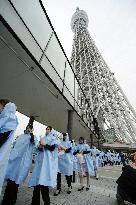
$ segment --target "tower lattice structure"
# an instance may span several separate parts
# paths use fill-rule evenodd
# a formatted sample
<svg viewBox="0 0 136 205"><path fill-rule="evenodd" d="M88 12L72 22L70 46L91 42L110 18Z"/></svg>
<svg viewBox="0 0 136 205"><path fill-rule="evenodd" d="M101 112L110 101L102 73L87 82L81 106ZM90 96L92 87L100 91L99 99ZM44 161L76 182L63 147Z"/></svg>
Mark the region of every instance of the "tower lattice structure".
<svg viewBox="0 0 136 205"><path fill-rule="evenodd" d="M83 91L88 101L90 110L90 114L94 116L97 120L99 125L100 130L104 133L106 129L111 130L115 132L115 139L127 143L131 143L136 142L136 114L133 108L130 104L128 100L123 91L119 85L114 75L110 70L90 35L87 29L89 21L86 12L77 8L75 13L73 14L71 22L71 28L74 33L74 37L73 41L71 61L72 66L77 77L80 82ZM82 101L82 93L80 87L78 90L77 98L83 113L85 112L86 108L85 104Z"/></svg>

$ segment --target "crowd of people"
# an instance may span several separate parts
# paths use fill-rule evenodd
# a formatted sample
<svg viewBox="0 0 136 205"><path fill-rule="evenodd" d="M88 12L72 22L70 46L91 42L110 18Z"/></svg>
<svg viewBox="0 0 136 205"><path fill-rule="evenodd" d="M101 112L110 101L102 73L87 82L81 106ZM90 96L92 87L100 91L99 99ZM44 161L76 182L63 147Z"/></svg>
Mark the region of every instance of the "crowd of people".
<svg viewBox="0 0 136 205"><path fill-rule="evenodd" d="M103 166L107 165L111 165L111 166L115 165L119 165L121 164L126 165L124 164L129 164L129 159L130 161L129 157L130 158L127 153L120 152L108 150L109 151L101 151L99 157L99 166L103 167Z"/></svg>
<svg viewBox="0 0 136 205"><path fill-rule="evenodd" d="M7 100L0 100L0 185L2 186L4 180L6 180L7 184L1 205L13 205L16 203L18 190L19 186L25 181L30 172L32 165L33 153L36 153L36 155L33 168L28 184L29 187L33 187L32 205L40 205L40 192L45 205L50 205L49 187L56 188L54 195L55 196L59 195L61 191L61 176L64 175L66 179L67 185L67 194L70 194L72 190L72 185L75 181L75 176L79 176L80 185L77 191L81 191L85 189L88 191L90 186L90 176L95 176L98 181L99 176L98 173L98 167L107 165L109 163L110 165L123 163L123 155L119 153L108 151L106 152L98 150L93 144L90 148L83 137L79 138L78 142L69 139L68 133L62 133L61 138L59 138L55 131L54 132L51 126L47 126L45 136L38 141L36 136L34 136L33 131L33 124L28 124L24 133L18 136L14 145L11 150L11 145L13 138L14 131L15 131L18 124L17 118L15 114L16 110L15 104ZM86 187L84 187L83 181L85 175L86 177Z"/></svg>

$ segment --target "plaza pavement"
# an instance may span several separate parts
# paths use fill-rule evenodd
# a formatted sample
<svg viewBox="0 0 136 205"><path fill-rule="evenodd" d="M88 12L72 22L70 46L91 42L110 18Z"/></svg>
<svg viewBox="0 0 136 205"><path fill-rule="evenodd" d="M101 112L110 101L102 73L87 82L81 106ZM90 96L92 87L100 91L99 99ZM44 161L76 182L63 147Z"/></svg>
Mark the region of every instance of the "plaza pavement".
<svg viewBox="0 0 136 205"><path fill-rule="evenodd" d="M77 191L77 190L79 186L78 179L76 179L76 183L72 183L72 193L69 195L66 193L67 189L66 183L64 179L62 185L62 190L61 194L57 196L53 196L54 190L55 189L51 189L50 192L51 201L51 205L117 205L116 196L116 190L117 186L116 182L117 178L121 175L121 167L123 166L107 166L99 169L100 176L99 180L97 180L93 177L90 178L90 190L88 191L87 192L85 188L82 192ZM27 182L20 187L17 201L16 205L31 205L31 202L33 189L27 187ZM84 179L84 184L86 180L86 176ZM41 201L41 205L43 205L42 199ZM2 197L1 195L0 202ZM129 204L131 203L127 203L125 204ZM2 194L3 196L3 191Z"/></svg>

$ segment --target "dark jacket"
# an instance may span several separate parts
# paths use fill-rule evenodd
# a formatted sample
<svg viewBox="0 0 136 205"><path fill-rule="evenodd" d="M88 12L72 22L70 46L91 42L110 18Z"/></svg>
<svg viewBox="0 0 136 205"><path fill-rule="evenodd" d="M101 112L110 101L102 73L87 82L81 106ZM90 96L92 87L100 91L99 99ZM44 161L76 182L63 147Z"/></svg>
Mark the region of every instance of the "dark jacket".
<svg viewBox="0 0 136 205"><path fill-rule="evenodd" d="M127 165L122 168L122 173L120 177L118 178L117 182L118 186L124 190L129 197L130 197L134 200L136 200L136 169L135 169L129 165Z"/></svg>

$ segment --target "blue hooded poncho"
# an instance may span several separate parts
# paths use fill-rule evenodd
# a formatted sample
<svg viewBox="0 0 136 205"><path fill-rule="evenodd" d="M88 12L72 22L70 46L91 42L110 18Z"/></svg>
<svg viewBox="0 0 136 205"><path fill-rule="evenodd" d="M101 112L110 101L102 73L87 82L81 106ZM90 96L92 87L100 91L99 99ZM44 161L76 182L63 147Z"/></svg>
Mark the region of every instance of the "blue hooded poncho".
<svg viewBox="0 0 136 205"><path fill-rule="evenodd" d="M73 175L73 160L72 145L70 140L69 142L69 137L67 136L65 140L66 141L61 141L61 146L66 148L67 149L71 148L71 151L69 153L65 153L64 151L64 153L59 155L58 162L58 172L62 173L63 174L68 176Z"/></svg>
<svg viewBox="0 0 136 205"><path fill-rule="evenodd" d="M9 132L7 131L12 131L9 136L7 141L4 143L0 149L0 193L2 188L2 187L5 176L7 166L10 153L11 149L11 145L13 140L14 132L16 129L18 124L18 120L15 114L16 112L16 108L15 104L10 102L6 104L3 110L0 114L0 133Z"/></svg>
<svg viewBox="0 0 136 205"><path fill-rule="evenodd" d="M56 135L53 135L55 134L51 132L43 138L41 139L46 143L44 144L51 145L55 145L55 150L53 151L47 150L49 149L44 149L43 151L39 151L38 156L37 155L35 166L33 170L32 175L29 182L29 186L32 187L37 186L35 185L40 185L52 187L55 187L57 182L58 161L58 148L59 142Z"/></svg>
<svg viewBox="0 0 136 205"><path fill-rule="evenodd" d="M10 154L10 155L7 168L6 175L5 179L9 179L13 181L15 181L15 183L20 185L23 181L24 182L27 177L31 167L32 163L32 157L33 151L36 145L36 137L34 142L30 142L31 137L30 134L21 134L17 139L14 147Z"/></svg>

